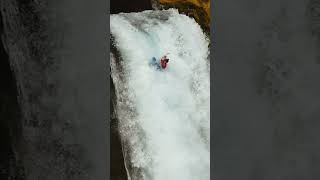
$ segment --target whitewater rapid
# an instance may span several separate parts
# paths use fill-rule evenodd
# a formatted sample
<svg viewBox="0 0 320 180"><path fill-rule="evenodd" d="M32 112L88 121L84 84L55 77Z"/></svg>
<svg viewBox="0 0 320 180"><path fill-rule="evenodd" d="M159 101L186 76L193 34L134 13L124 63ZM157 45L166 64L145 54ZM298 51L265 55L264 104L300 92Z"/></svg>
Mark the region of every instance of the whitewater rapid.
<svg viewBox="0 0 320 180"><path fill-rule="evenodd" d="M210 71L208 39L198 24L192 19L179 13L174 9L159 11L147 11L136 13L121 13L110 16L110 28L115 46L120 56L116 57L115 53L111 53L111 73L115 88L117 102L115 109L119 124L119 130L122 142L126 167L129 179L136 180L210 180L210 81L209 77ZM161 72L149 67L148 63L151 57L159 58L167 53L170 60L167 69Z"/></svg>

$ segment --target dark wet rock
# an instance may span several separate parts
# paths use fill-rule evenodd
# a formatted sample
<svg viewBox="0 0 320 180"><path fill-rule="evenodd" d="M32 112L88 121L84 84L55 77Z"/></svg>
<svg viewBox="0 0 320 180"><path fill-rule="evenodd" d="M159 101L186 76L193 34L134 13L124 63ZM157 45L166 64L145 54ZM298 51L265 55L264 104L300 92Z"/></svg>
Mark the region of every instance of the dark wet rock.
<svg viewBox="0 0 320 180"><path fill-rule="evenodd" d="M312 34L319 36L320 36L320 2L317 0L310 0L308 6L306 8L306 13L309 19L309 23Z"/></svg>
<svg viewBox="0 0 320 180"><path fill-rule="evenodd" d="M130 0L111 0L110 3L110 13L113 14L121 13L121 12L125 13L134 12L138 12L146 10L151 10L152 8L150 0L138 0L134 1Z"/></svg>
<svg viewBox="0 0 320 180"><path fill-rule="evenodd" d="M0 155L8 158L5 163L9 170L8 179L39 179L48 180L63 179L67 180L78 179L85 176L85 168L82 162L83 150L80 145L74 142L66 142L66 136L72 135L73 127L64 119L59 117L58 82L57 73L60 63L58 59L54 54L54 50L59 46L59 42L58 33L54 33L53 27L50 21L49 4L45 1L41 1L25 0L21 1L11 0L2 0L0 3L3 28L1 32L3 46L9 58L1 58L4 69L2 78L7 79L7 84L1 87L7 86L7 90L1 94L1 101L5 102L1 106L1 127L5 135L1 137L4 143L2 147L6 147Z"/></svg>
<svg viewBox="0 0 320 180"><path fill-rule="evenodd" d="M0 90L0 140L1 144L0 161L0 179L7 180L5 179L24 180L24 169L23 164L21 160L20 152L22 148L21 143L22 138L21 119L20 107L18 103L18 90L16 86L16 80L15 75L10 64L9 57L6 51L5 46L2 39L0 39L0 83L1 81ZM4 37L3 36L3 26L2 17L0 13L0 38Z"/></svg>

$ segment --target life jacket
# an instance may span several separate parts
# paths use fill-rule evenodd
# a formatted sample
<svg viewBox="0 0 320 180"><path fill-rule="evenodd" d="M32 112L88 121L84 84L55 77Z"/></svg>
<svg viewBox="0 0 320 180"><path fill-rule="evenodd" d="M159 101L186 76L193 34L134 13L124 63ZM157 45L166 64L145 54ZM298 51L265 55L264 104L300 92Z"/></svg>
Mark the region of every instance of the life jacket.
<svg viewBox="0 0 320 180"><path fill-rule="evenodd" d="M165 58L163 58L160 60L160 64L163 69L165 69L167 66L167 62Z"/></svg>

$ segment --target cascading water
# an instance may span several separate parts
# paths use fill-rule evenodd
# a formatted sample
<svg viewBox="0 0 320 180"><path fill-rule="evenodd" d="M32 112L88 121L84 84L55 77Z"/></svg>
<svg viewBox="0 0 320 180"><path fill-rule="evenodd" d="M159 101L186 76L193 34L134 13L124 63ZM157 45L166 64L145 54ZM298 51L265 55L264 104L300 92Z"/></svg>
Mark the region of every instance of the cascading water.
<svg viewBox="0 0 320 180"><path fill-rule="evenodd" d="M192 19L179 13L174 9L160 11L146 11L138 13L123 13L111 15L110 20L113 42L118 54L111 53L111 67L112 79L115 85L116 101L115 111L119 122L119 131L121 138L125 163L129 180L210 180L210 88L209 41L198 24ZM159 58L167 53L170 60L167 68L163 71L158 71L148 65L149 60L153 57Z"/></svg>

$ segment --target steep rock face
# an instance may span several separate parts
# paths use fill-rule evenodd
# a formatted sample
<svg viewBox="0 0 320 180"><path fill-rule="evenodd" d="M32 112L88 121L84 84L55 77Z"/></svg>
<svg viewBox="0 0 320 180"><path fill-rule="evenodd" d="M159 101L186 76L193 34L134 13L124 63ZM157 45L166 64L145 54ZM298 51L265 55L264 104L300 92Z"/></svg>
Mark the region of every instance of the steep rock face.
<svg viewBox="0 0 320 180"><path fill-rule="evenodd" d="M215 124L213 128L215 139L215 147L221 147L215 149L215 172L212 179L232 179L245 180L268 179L319 179L319 170L320 165L319 152L320 145L319 140L319 106L319 95L320 87L318 82L320 73L319 62L320 9L318 0L298 1L286 0L256 1L252 4L234 1L223 1L219 6L219 17L226 16L217 25L221 34L214 38L221 43L215 50L216 59L214 77L215 84L219 86L213 95L214 103L214 109L218 109L214 114ZM234 173L225 173L226 166ZM237 13L228 15L230 10ZM225 109L228 113L220 110ZM227 166L232 162L232 166Z"/></svg>
<svg viewBox="0 0 320 180"><path fill-rule="evenodd" d="M4 179L24 180L23 175L23 166L21 160L17 154L20 148L21 134L21 123L20 110L17 99L18 94L16 85L16 81L9 62L9 58L2 40L3 30L2 17L0 13L0 15L0 67L0 127L0 140L1 144L0 163L0 179L6 180Z"/></svg>
<svg viewBox="0 0 320 180"><path fill-rule="evenodd" d="M210 32L210 0L151 0L153 8L156 9L160 9L177 8L181 14L182 13L194 18L201 26L206 33L209 34Z"/></svg>
<svg viewBox="0 0 320 180"><path fill-rule="evenodd" d="M47 180L60 179L80 179L84 176L82 164L79 157L82 149L72 138L72 125L65 119L59 117L58 80L57 72L59 67L59 60L55 55L53 50L57 48L60 39L55 32L59 32L50 22L58 23L50 15L49 4L44 1L39 1L25 0L21 1L11 0L2 0L0 3L0 9L2 20L3 29L1 38L5 50L8 56L6 66L9 66L16 78L11 80L12 91L5 98L12 98L6 102L5 106L10 109L8 110L7 119L0 118L6 126L2 126L9 134L7 141L10 141L6 152L1 152L1 156L8 157L10 166L6 169L12 171L1 177L1 179L24 179L28 180L39 179ZM21 107L21 114L17 114ZM66 139L70 140L73 142L66 142ZM13 120L9 123L4 121ZM24 167L19 167L22 163ZM20 170L24 170L22 175ZM16 89L17 93L13 93Z"/></svg>

